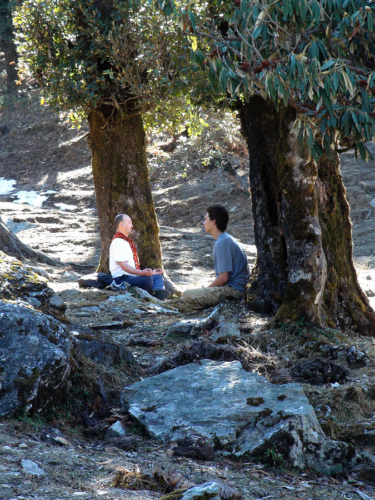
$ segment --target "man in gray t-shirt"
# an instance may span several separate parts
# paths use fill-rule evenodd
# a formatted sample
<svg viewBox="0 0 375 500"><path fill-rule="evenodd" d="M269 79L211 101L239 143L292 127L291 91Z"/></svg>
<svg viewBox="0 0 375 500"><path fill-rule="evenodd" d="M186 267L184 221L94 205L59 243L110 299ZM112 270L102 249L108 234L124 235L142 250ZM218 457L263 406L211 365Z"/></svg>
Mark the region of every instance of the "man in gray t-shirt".
<svg viewBox="0 0 375 500"><path fill-rule="evenodd" d="M212 205L207 209L204 224L206 232L212 235L216 240L213 253L216 278L207 288L203 288L184 291L182 297L183 302L191 309L202 309L216 305L222 298L228 298L239 299L243 297L250 274L246 255L236 239L229 235L226 231L229 218L227 210L222 205Z"/></svg>

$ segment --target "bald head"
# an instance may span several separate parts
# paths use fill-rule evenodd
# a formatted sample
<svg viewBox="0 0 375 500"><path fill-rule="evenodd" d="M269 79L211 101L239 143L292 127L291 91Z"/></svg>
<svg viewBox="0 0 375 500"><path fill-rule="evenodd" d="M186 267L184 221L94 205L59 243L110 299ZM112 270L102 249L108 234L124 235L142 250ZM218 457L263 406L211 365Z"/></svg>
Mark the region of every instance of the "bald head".
<svg viewBox="0 0 375 500"><path fill-rule="evenodd" d="M120 223L121 221L122 223L123 219L126 215L127 214L119 214L115 217L114 222L115 226L116 230L117 230Z"/></svg>
<svg viewBox="0 0 375 500"><path fill-rule="evenodd" d="M132 221L130 217L128 215L124 214L120 214L116 216L114 221L117 233L118 232L120 232L127 236L129 235L133 228Z"/></svg>

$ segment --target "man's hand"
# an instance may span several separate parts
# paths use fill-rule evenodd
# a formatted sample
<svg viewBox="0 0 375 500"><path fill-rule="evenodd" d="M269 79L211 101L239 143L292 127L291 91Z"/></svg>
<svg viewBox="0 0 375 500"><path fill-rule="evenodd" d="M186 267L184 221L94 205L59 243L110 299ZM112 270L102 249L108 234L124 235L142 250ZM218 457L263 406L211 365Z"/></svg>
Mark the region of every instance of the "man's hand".
<svg viewBox="0 0 375 500"><path fill-rule="evenodd" d="M147 268L142 270L142 275L145 276L159 275L163 273L162 269L154 269L154 270L150 268Z"/></svg>
<svg viewBox="0 0 375 500"><path fill-rule="evenodd" d="M153 275L158 275L163 274L163 270L159 268L153 270Z"/></svg>

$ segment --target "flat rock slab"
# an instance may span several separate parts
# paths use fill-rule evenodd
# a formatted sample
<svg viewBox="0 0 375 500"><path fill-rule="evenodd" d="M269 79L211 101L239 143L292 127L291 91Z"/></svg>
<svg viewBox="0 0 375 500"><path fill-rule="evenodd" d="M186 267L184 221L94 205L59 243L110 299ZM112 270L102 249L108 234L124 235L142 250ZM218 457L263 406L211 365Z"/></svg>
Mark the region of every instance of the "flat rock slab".
<svg viewBox="0 0 375 500"><path fill-rule="evenodd" d="M273 385L264 378L254 373L245 372L239 362L217 362L209 360L204 360L197 363L192 363L144 380L126 388L123 393L123 401L132 416L137 419L150 435L158 440L167 444L189 437L200 436L218 452L239 457L263 457L270 453L280 456L284 462L301 469L309 467L328 473L341 470L351 462L355 455L354 450L346 444L327 440L318 422L314 411L299 384Z"/></svg>

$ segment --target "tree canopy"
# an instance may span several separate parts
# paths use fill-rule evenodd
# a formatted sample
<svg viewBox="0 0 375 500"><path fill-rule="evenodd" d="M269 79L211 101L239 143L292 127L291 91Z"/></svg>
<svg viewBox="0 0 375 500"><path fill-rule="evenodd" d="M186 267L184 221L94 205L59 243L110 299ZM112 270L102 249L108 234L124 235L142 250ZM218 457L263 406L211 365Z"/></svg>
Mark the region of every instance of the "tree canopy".
<svg viewBox="0 0 375 500"><path fill-rule="evenodd" d="M43 92L46 102L58 108L86 114L103 104L112 106L123 111L142 113L155 104L163 93L171 87L178 55L178 39L172 21L166 19L139 0L132 1L114 0L107 2L92 0L44 0L40 1L26 0L15 18L15 23L19 30L19 50L22 57L21 66L24 73L30 72L36 76ZM175 50L170 50L175 44Z"/></svg>
<svg viewBox="0 0 375 500"><path fill-rule="evenodd" d="M227 94L233 99L248 99L255 94L273 102L276 110L289 106L294 107L297 112L294 128L301 141L306 143L313 158L318 159L324 152L329 158L332 152L340 143L353 145L362 158L367 159L371 157L365 143L375 138L375 115L374 111L375 93L375 75L374 71L375 39L373 31L375 19L375 5L363 0L269 0L265 1L245 0L214 0L206 4L190 2L180 5L158 0L157 5L168 14L172 8L182 30L189 36L192 43L192 60L206 72L214 92Z"/></svg>

